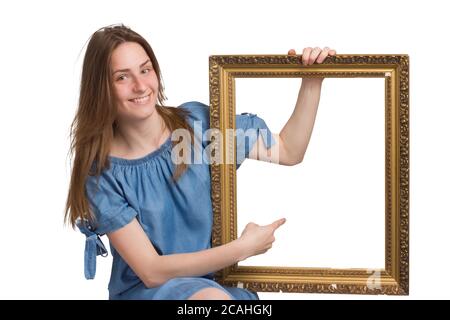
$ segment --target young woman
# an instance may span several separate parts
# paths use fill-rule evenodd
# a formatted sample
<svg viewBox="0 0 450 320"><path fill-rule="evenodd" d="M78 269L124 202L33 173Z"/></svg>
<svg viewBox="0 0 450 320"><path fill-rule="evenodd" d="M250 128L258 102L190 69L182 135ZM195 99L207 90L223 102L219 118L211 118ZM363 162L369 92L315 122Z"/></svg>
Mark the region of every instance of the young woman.
<svg viewBox="0 0 450 320"><path fill-rule="evenodd" d="M71 153L75 154L65 213L66 220L86 235L85 260L85 275L89 280L95 277L96 256L107 252L99 236L106 233L114 259L109 286L110 299L259 299L256 293L240 288L221 286L212 279L214 272L250 257L267 251L275 240L273 232L286 221L282 218L264 227L250 222L237 240L211 249L212 214L209 166L207 162L195 163L175 162L172 151L181 141L172 141L171 136L175 131L184 130L192 140L199 139L202 151L207 146L203 141L203 134L209 127L209 106L198 102L185 103L176 108L163 106L165 98L160 69L152 49L145 39L127 27L120 25L102 28L93 34L87 47L83 65L78 109L71 128ZM310 138L319 101L322 79L303 79L294 112L278 136L270 132L263 120L252 114L236 115L236 128L260 132L267 130L269 138L259 135L244 148L245 157L287 165L293 165L301 162ZM335 50L306 47L301 58L304 64L320 63ZM197 137L193 129L194 122L202 127Z"/></svg>

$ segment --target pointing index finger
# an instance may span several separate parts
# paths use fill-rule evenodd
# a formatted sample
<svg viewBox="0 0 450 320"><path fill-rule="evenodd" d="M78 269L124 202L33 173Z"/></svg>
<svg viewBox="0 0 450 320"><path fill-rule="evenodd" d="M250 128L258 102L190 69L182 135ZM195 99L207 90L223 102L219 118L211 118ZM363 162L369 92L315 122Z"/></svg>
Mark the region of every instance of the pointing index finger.
<svg viewBox="0 0 450 320"><path fill-rule="evenodd" d="M273 224L274 230L275 230L285 223L287 221L285 220L287 219L284 218L280 219L274 222Z"/></svg>

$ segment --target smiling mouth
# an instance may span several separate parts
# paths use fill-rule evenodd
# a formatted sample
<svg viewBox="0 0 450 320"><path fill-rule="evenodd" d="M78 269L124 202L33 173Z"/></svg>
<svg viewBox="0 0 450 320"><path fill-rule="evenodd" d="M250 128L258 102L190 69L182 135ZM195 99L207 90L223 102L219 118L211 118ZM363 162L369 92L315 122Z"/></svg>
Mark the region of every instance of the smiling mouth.
<svg viewBox="0 0 450 320"><path fill-rule="evenodd" d="M137 104L145 104L149 99L150 95L151 94L147 95L146 96L133 99L128 100L130 101Z"/></svg>

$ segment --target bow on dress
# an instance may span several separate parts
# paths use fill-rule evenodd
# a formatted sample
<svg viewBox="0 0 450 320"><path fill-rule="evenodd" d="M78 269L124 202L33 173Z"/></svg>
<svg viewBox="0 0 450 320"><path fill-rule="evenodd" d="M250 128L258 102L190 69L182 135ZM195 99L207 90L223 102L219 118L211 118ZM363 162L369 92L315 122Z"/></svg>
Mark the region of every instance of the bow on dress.
<svg viewBox="0 0 450 320"><path fill-rule="evenodd" d="M94 279L96 271L96 258L99 254L103 257L108 256L108 252L100 238L98 234L94 232L92 227L88 221L84 220L84 222L80 219L75 222L78 228L86 237L84 257L84 273L86 279Z"/></svg>

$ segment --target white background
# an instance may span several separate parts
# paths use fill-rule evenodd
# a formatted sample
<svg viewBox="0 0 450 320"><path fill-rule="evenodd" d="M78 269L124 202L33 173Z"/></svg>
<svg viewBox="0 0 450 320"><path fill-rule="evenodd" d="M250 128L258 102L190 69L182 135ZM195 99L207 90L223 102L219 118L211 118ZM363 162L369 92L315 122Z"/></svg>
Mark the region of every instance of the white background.
<svg viewBox="0 0 450 320"><path fill-rule="evenodd" d="M261 299L410 299L449 298L447 270L449 270L448 235L449 219L448 192L450 153L447 140L450 136L448 103L449 67L446 59L450 48L445 31L450 30L444 1L413 2L409 1L379 1L365 4L359 1L192 1L178 2L166 1L119 1L73 2L27 1L1 2L0 7L1 56L0 99L0 181L1 201L0 246L0 299L106 299L111 258L99 258L96 279L92 281L83 280L84 236L63 226L63 213L69 180L70 166L67 155L69 145L68 130L76 108L83 47L91 34L100 27L121 22L133 28L151 43L159 60L165 82L169 105L176 105L189 100L209 101L208 56L212 54L283 54L293 47L300 53L304 46L329 46L344 54L396 54L405 53L410 55L410 131L411 170L410 289L410 297L389 297L260 293Z"/></svg>
<svg viewBox="0 0 450 320"><path fill-rule="evenodd" d="M385 259L385 78L326 78L322 86L320 104L312 136L302 163L295 166L284 166L256 160L246 160L237 171L237 197L238 235L249 221L264 225L283 217L288 221L276 233L276 241L271 250L264 254L251 257L239 263L241 265L340 268L384 269ZM236 79L236 113L248 111L256 114L265 121L272 132L280 132L288 119L296 102L301 81L297 78L271 79Z"/></svg>

